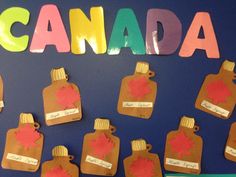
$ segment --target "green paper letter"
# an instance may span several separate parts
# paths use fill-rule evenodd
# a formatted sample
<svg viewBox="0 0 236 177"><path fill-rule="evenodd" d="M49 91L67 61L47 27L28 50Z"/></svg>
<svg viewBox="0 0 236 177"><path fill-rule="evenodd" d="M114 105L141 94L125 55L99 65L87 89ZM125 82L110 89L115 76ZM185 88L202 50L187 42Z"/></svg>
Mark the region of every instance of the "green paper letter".
<svg viewBox="0 0 236 177"><path fill-rule="evenodd" d="M145 47L144 42L138 23L135 15L132 9L120 9L118 12L113 28L109 44L108 53L110 55L117 55L120 53L120 49L123 47L127 47L131 48L133 54L137 54L140 55L145 54ZM128 34L124 34L125 32L126 30Z"/></svg>

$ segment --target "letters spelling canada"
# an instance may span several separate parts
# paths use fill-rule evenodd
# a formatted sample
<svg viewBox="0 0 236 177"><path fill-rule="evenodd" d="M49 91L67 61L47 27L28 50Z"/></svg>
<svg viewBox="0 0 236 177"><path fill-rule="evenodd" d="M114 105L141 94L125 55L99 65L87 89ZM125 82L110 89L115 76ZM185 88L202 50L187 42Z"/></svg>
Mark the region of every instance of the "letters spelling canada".
<svg viewBox="0 0 236 177"><path fill-rule="evenodd" d="M30 13L27 9L20 7L12 7L3 11L0 16L0 45L6 50L12 52L23 52L28 46L31 53L43 53L47 45L51 45L55 46L56 51L60 53L72 52L74 54L84 54L86 51L86 40L96 54L102 54L106 53L110 55L118 55L123 47L129 48L134 55L170 55L174 53L181 43L182 31L182 25L178 17L172 11L164 9L149 9L147 13L146 38L145 43L142 35L139 24L134 11L129 8L119 9L114 22L108 46L105 31L105 22L104 22L105 14L103 7L92 7L90 10L90 17L85 15L81 9L77 8L69 10L69 20L71 41L69 41L68 35L61 17L58 7L52 4L42 5L38 18L30 44L29 45L30 37L26 33L18 37L14 36L11 32L12 25L17 22L27 27L30 20ZM220 56L218 45L211 18L209 13L205 12L197 12L192 21L180 48L179 56L184 57L191 57L197 49L204 50L208 58L213 58L218 59ZM162 39L159 40L158 34L160 33L157 23L162 24L163 34ZM199 34L202 28L205 37L200 38ZM49 24L51 29L49 31Z"/></svg>

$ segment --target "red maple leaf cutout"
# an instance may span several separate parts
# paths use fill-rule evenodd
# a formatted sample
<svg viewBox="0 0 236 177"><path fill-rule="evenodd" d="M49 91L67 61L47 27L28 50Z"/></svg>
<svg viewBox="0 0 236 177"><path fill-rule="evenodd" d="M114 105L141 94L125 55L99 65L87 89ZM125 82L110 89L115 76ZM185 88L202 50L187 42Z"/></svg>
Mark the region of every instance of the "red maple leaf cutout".
<svg viewBox="0 0 236 177"><path fill-rule="evenodd" d="M143 76L139 77L133 79L128 82L128 90L133 97L142 99L143 97L151 92L151 88L149 87L149 83L147 78Z"/></svg>
<svg viewBox="0 0 236 177"><path fill-rule="evenodd" d="M75 103L78 101L80 101L80 96L79 92L74 89L72 85L67 85L69 86L64 86L59 89L56 93L56 97L57 103L61 105L63 109L73 108L75 107Z"/></svg>
<svg viewBox="0 0 236 177"><path fill-rule="evenodd" d="M23 145L25 149L27 149L35 146L36 145L36 141L40 139L40 133L35 130L36 129L29 124L27 124L23 126L18 129L15 133L15 137L18 142L22 145Z"/></svg>
<svg viewBox="0 0 236 177"><path fill-rule="evenodd" d="M194 143L191 139L187 137L183 131L180 131L171 141L170 139L171 150L176 153L179 158L182 158L184 156L188 156L190 155L190 151L194 144Z"/></svg>
<svg viewBox="0 0 236 177"><path fill-rule="evenodd" d="M107 155L111 152L115 145L115 143L108 137L103 133L101 134L95 139L91 140L91 142L89 144L92 149L92 154L96 156L101 159L104 159L106 155Z"/></svg>
<svg viewBox="0 0 236 177"><path fill-rule="evenodd" d="M208 84L206 87L207 94L208 98L210 98L214 104L218 104L226 101L227 98L231 96L231 93L226 84L221 80L216 80L218 81L214 81Z"/></svg>
<svg viewBox="0 0 236 177"><path fill-rule="evenodd" d="M131 176L138 177L153 177L155 175L154 172L154 162L152 160L142 157L138 157L137 159L133 161L129 168L130 172L133 175Z"/></svg>
<svg viewBox="0 0 236 177"><path fill-rule="evenodd" d="M53 168L50 170L46 172L45 177L71 177L71 175L70 175L60 166Z"/></svg>

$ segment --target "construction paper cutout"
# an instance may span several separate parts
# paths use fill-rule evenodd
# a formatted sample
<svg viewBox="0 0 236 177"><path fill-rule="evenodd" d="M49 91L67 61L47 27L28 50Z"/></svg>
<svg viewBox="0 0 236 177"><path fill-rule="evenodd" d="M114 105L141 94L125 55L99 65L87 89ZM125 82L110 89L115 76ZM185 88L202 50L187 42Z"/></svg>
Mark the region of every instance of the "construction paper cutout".
<svg viewBox="0 0 236 177"><path fill-rule="evenodd" d="M140 28L133 10L131 9L125 8L119 10L115 20L112 32L109 43L108 52L109 55L117 55L119 54L122 47L129 47L134 55L140 55L145 54L145 47L144 42ZM128 34L123 34L126 30Z"/></svg>
<svg viewBox="0 0 236 177"><path fill-rule="evenodd" d="M149 80L148 78L144 76L139 76L141 77L137 77L133 79L128 82L128 90L131 95L136 98L141 99L146 95L150 93L151 93L152 90L151 89L149 85Z"/></svg>
<svg viewBox="0 0 236 177"><path fill-rule="evenodd" d="M182 25L179 19L178 18L172 11L163 9L149 9L147 15L147 20L146 41L146 53L149 54L165 55L169 55L175 52L179 45L181 40L182 30ZM158 34L157 22L161 23L162 27L163 27L164 33L163 37L160 41Z"/></svg>
<svg viewBox="0 0 236 177"><path fill-rule="evenodd" d="M165 174L165 177L235 177L236 175L236 174L201 174L197 175L185 174Z"/></svg>
<svg viewBox="0 0 236 177"><path fill-rule="evenodd" d="M235 75L234 70L235 66L235 62L232 62L228 60L225 60L222 64L218 73L216 74L210 74L206 76L199 92L195 103L195 107L200 110L212 115L213 115L218 118L225 119L229 119L234 111L236 98L235 83L234 84Z"/></svg>
<svg viewBox="0 0 236 177"><path fill-rule="evenodd" d="M236 162L236 135L235 137L236 133L236 122L232 123L228 137L227 142L225 146L225 149L224 154L225 158L231 161Z"/></svg>
<svg viewBox="0 0 236 177"><path fill-rule="evenodd" d="M38 133L36 129L29 124L27 124L21 127L19 127L19 130L15 132L15 137L18 142L22 145L23 145L25 149L31 148L35 146L36 146L37 139L38 141L40 138L41 137L39 131Z"/></svg>
<svg viewBox="0 0 236 177"><path fill-rule="evenodd" d="M201 160L202 156L203 142L201 137L195 134L195 132L199 130L199 127L195 125L195 119L190 117L184 116L181 119L178 130L176 130L169 132L167 136L165 149L164 160L164 164L165 170L170 171L181 173L196 174L200 174L201 172Z"/></svg>
<svg viewBox="0 0 236 177"><path fill-rule="evenodd" d="M81 170L83 174L87 174L103 176L113 176L115 175L117 171L118 163L120 148L120 139L112 134L116 131L116 128L110 124L110 123L109 119L106 119L96 118L94 124L94 126L95 132L86 134L84 137L83 144L81 160Z"/></svg>
<svg viewBox="0 0 236 177"><path fill-rule="evenodd" d="M89 144L92 149L93 156L94 155L98 157L98 158L103 159L112 151L115 146L115 143L108 137L103 133L101 134L97 137L98 138L92 140Z"/></svg>
<svg viewBox="0 0 236 177"><path fill-rule="evenodd" d="M145 62L137 62L135 73L132 75L127 76L123 78L121 84L119 97L118 101L117 110L120 114L127 115L139 118L149 119L151 117L153 110L156 98L157 92L157 84L156 82L151 80L150 78L155 76L155 72L149 70L149 64Z"/></svg>
<svg viewBox="0 0 236 177"><path fill-rule="evenodd" d="M30 13L27 9L18 7L11 7L13 8L9 8L3 11L0 16L0 30L1 28L0 37L0 42L2 47L8 51L13 52L20 52L24 51L27 47L28 46L29 36L27 35L25 35L18 37L13 36L11 32L11 27L12 29L13 24L17 22L23 24L23 25L27 25L29 21L30 17Z"/></svg>
<svg viewBox="0 0 236 177"><path fill-rule="evenodd" d="M209 99L211 99L214 104L217 104L225 102L229 96L230 97L232 95L229 89L226 84L225 84L223 80L215 80L217 81L210 82L206 87L207 95Z"/></svg>
<svg viewBox="0 0 236 177"><path fill-rule="evenodd" d="M56 100L59 105L64 109L74 108L76 107L75 104L76 102L80 101L80 96L79 92L74 89L72 85L66 85L68 86L64 86L60 88L60 89L56 91L56 99L58 100Z"/></svg>
<svg viewBox="0 0 236 177"><path fill-rule="evenodd" d="M130 174L131 172L132 176L137 177L154 177L155 175L154 170L154 166L155 166L153 161L149 159L142 157L138 157L135 161L134 160L130 166Z"/></svg>
<svg viewBox="0 0 236 177"><path fill-rule="evenodd" d="M170 141L171 148L173 152L177 153L177 156L180 158L184 157L182 156L187 156L191 155L190 152L191 148L193 147L194 143L191 139L187 137L183 131L181 131L171 140Z"/></svg>
<svg viewBox="0 0 236 177"><path fill-rule="evenodd" d="M45 177L70 177L72 176L68 174L67 171L66 171L61 167L63 166L60 166L53 168L50 170L46 172Z"/></svg>
<svg viewBox="0 0 236 177"><path fill-rule="evenodd" d="M66 31L60 15L60 13L56 5L48 4L50 5L45 5L41 8L37 23L32 40L31 46L30 47L30 51L34 53L43 53L47 45L55 45L57 52L69 52L70 50L70 45ZM50 23L51 30L48 29L49 25Z"/></svg>
<svg viewBox="0 0 236 177"><path fill-rule="evenodd" d="M85 41L86 40L92 48L95 53L98 54L102 54L106 52L107 48L105 31L104 20L104 16L103 7L92 7L90 10L90 15L91 20L85 15L81 9L71 9L69 13L70 15L71 37L72 37L71 42L71 47L72 53L77 54L84 54L86 50Z"/></svg>
<svg viewBox="0 0 236 177"><path fill-rule="evenodd" d="M179 56L184 57L191 57L194 53L196 49L200 49L205 50L206 53L208 58L216 58L216 59L220 58L220 55L218 45L213 26L211 19L210 14L205 12L197 12L195 16L189 29L183 43L179 53ZM200 35L201 27L204 33L204 38L199 38L199 33Z"/></svg>
<svg viewBox="0 0 236 177"><path fill-rule="evenodd" d="M71 163L70 161L74 159L74 156L70 155L69 154L68 150L65 146L61 145L57 146L55 146L52 151L53 160L47 161L42 164L41 171L41 177L79 177L79 169L76 164Z"/></svg>

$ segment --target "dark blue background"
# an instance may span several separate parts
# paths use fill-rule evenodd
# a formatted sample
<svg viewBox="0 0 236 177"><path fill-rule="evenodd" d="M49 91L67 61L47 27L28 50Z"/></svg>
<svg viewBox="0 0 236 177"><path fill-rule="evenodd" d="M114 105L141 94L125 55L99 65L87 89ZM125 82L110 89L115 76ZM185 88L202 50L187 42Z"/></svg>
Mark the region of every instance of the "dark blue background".
<svg viewBox="0 0 236 177"><path fill-rule="evenodd" d="M220 60L207 59L205 52L199 50L190 58L182 58L178 56L179 49L172 56L163 56L133 55L129 49L122 49L120 55L114 56L94 54L88 45L86 55L75 55L70 53L58 54L53 46L49 46L43 54L31 54L28 49L24 52L18 53L11 53L0 47L0 72L3 77L5 90L4 95L5 107L0 116L0 154L1 158L4 148L6 131L11 128L17 127L19 114L23 112L32 112L37 120L41 123L41 131L45 136L45 143L43 153L42 162L51 159L51 149L55 146L61 144L66 145L69 149L70 154L75 155L75 164L80 164L81 151L84 134L93 131L94 119L98 117L110 118L113 125L117 127L116 135L121 138L121 146L119 166L116 177L124 177L123 159L131 154L130 141L137 138L143 138L153 145L153 152L159 154L162 165L166 134L170 131L178 128L180 117L186 115L195 117L197 122L201 129L198 134L202 136L204 143L202 166L202 173L236 173L236 164L225 159L223 155L224 148L231 123L236 121L236 110L230 120L221 120L195 109L194 103L204 77L209 73L217 73L220 66L224 59L230 59L236 61L236 52L235 48L236 40L235 34L236 28L236 5L234 0L221 1L209 0L202 1L188 0L181 0L177 1L167 0L95 0L38 1L33 0L27 1L11 1L5 0L0 2L0 11L13 6L19 6L28 9L31 13L30 23L26 26L15 24L12 31L16 35L28 34L32 36L39 12L42 5L51 3L56 4L59 8L69 36L70 38L69 13L69 8L82 8L87 15L92 6L103 6L105 13L105 22L107 39L108 43L117 11L121 8L131 8L135 11L144 38L146 30L146 14L149 8L169 9L176 13L183 25L183 39L189 27L196 12L201 11L207 11L211 15L218 41L221 55ZM44 122L42 92L43 88L50 84L50 69L61 66L65 67L70 75L70 81L76 83L80 88L82 97L83 113L83 121L51 127L47 127ZM156 72L155 80L158 84L158 90L157 99L151 120L143 120L117 114L116 109L121 79L125 76L133 74L136 62L141 60L149 62L151 69ZM0 169L0 177L40 177L40 170L36 173L19 172ZM80 174L83 176L92 176Z"/></svg>

